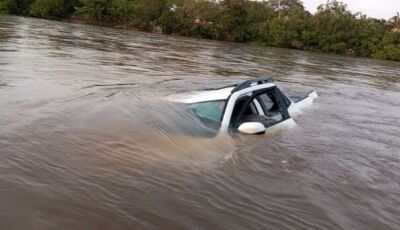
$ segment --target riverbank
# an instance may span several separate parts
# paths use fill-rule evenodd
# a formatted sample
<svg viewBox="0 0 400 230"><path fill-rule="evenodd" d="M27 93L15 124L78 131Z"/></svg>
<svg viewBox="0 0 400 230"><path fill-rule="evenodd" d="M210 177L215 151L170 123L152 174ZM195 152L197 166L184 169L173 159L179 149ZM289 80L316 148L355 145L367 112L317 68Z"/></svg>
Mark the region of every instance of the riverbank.
<svg viewBox="0 0 400 230"><path fill-rule="evenodd" d="M5 4L5 0L0 0L0 12L12 14L51 19L60 19L78 23L106 26L189 37L263 45L268 46L303 50L389 60L400 61L400 13L388 21L370 18L360 13L354 14L348 10L346 5L332 0L320 6L315 14L306 11L300 1L288 1L283 8L277 8L273 0L262 2L245 0L225 1L214 2L205 0L193 1L177 1L151 0L151 4L145 0L134 0L86 1L74 0L65 2L60 0L37 0L24 4Z"/></svg>
<svg viewBox="0 0 400 230"><path fill-rule="evenodd" d="M107 23L102 21L90 19L85 19L84 17L74 16L64 20L59 20L64 22L73 23L87 25L91 25L105 27L120 29L127 30L137 31L149 33L169 35L175 36L186 37L201 39L212 40L216 39L204 38L194 37L182 35L178 33L171 33L167 34L163 33L161 26L155 26L150 29L140 29L133 24L125 22L113 23ZM290 49L310 52L321 53L327 53L320 50L307 50L296 47L285 47L273 46L265 44L258 42L239 42L241 43L250 45L261 46ZM338 55L343 55L349 57L360 57L352 49L348 49L342 54L332 53ZM217 40L224 42L236 42L231 40ZM378 59L371 57L365 57L363 58ZM393 61L398 61L396 60L390 60Z"/></svg>

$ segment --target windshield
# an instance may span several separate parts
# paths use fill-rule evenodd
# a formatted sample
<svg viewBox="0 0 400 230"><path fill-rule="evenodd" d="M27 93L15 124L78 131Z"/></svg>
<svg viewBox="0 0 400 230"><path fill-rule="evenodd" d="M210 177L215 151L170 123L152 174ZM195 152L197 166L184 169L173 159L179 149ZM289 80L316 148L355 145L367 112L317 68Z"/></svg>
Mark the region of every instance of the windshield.
<svg viewBox="0 0 400 230"><path fill-rule="evenodd" d="M222 119L222 115L225 107L225 101L223 100L219 100L215 101L212 101L196 103L191 105L191 107L196 115L200 117L201 118L220 123Z"/></svg>

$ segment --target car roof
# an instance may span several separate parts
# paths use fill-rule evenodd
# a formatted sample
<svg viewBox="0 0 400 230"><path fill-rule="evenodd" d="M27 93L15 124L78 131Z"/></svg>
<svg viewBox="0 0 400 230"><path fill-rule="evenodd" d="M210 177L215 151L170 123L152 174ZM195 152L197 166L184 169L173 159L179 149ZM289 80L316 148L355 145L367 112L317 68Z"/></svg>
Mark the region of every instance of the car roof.
<svg viewBox="0 0 400 230"><path fill-rule="evenodd" d="M254 84L249 84L250 81L246 81L245 84L248 84L243 88L243 83L238 85L223 87L225 88L213 89L203 90L199 91L183 93L182 94L172 95L166 98L167 100L176 102L185 103L197 103L211 101L222 100L226 100L231 94L245 89L250 90L257 88L259 89L261 85L267 88L275 86L275 84L271 82L265 83L263 82L259 84L258 83Z"/></svg>

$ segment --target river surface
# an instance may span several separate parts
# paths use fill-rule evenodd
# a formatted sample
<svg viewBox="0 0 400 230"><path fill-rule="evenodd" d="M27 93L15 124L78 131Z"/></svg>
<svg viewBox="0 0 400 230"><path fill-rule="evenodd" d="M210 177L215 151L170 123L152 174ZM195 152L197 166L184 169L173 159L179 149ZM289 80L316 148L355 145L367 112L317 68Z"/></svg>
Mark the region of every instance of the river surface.
<svg viewBox="0 0 400 230"><path fill-rule="evenodd" d="M0 229L335 229L400 229L400 62L391 62L213 41L201 40L28 18L0 16ZM302 95L314 89L321 95L317 103L295 118L296 127L261 136L227 135L208 135L211 131L202 125L185 106L168 102L161 99L172 94L223 86L257 76L271 76L288 95Z"/></svg>

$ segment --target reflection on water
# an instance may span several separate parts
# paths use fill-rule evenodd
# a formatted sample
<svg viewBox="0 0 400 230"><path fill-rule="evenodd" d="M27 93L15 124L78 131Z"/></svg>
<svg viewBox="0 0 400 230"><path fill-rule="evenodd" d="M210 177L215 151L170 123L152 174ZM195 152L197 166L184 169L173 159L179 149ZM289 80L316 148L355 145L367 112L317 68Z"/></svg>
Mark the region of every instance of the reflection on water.
<svg viewBox="0 0 400 230"><path fill-rule="evenodd" d="M172 229L189 228L212 229L397 229L400 224L400 161L399 157L400 147L400 67L399 63L217 42L159 35L27 18L1 16L0 24L0 229L84 229L155 228ZM254 76L272 76L289 94L300 95L315 88L321 96L317 104L297 119L298 127L263 136L219 135L199 122L186 107L159 99L168 95L230 84Z"/></svg>

